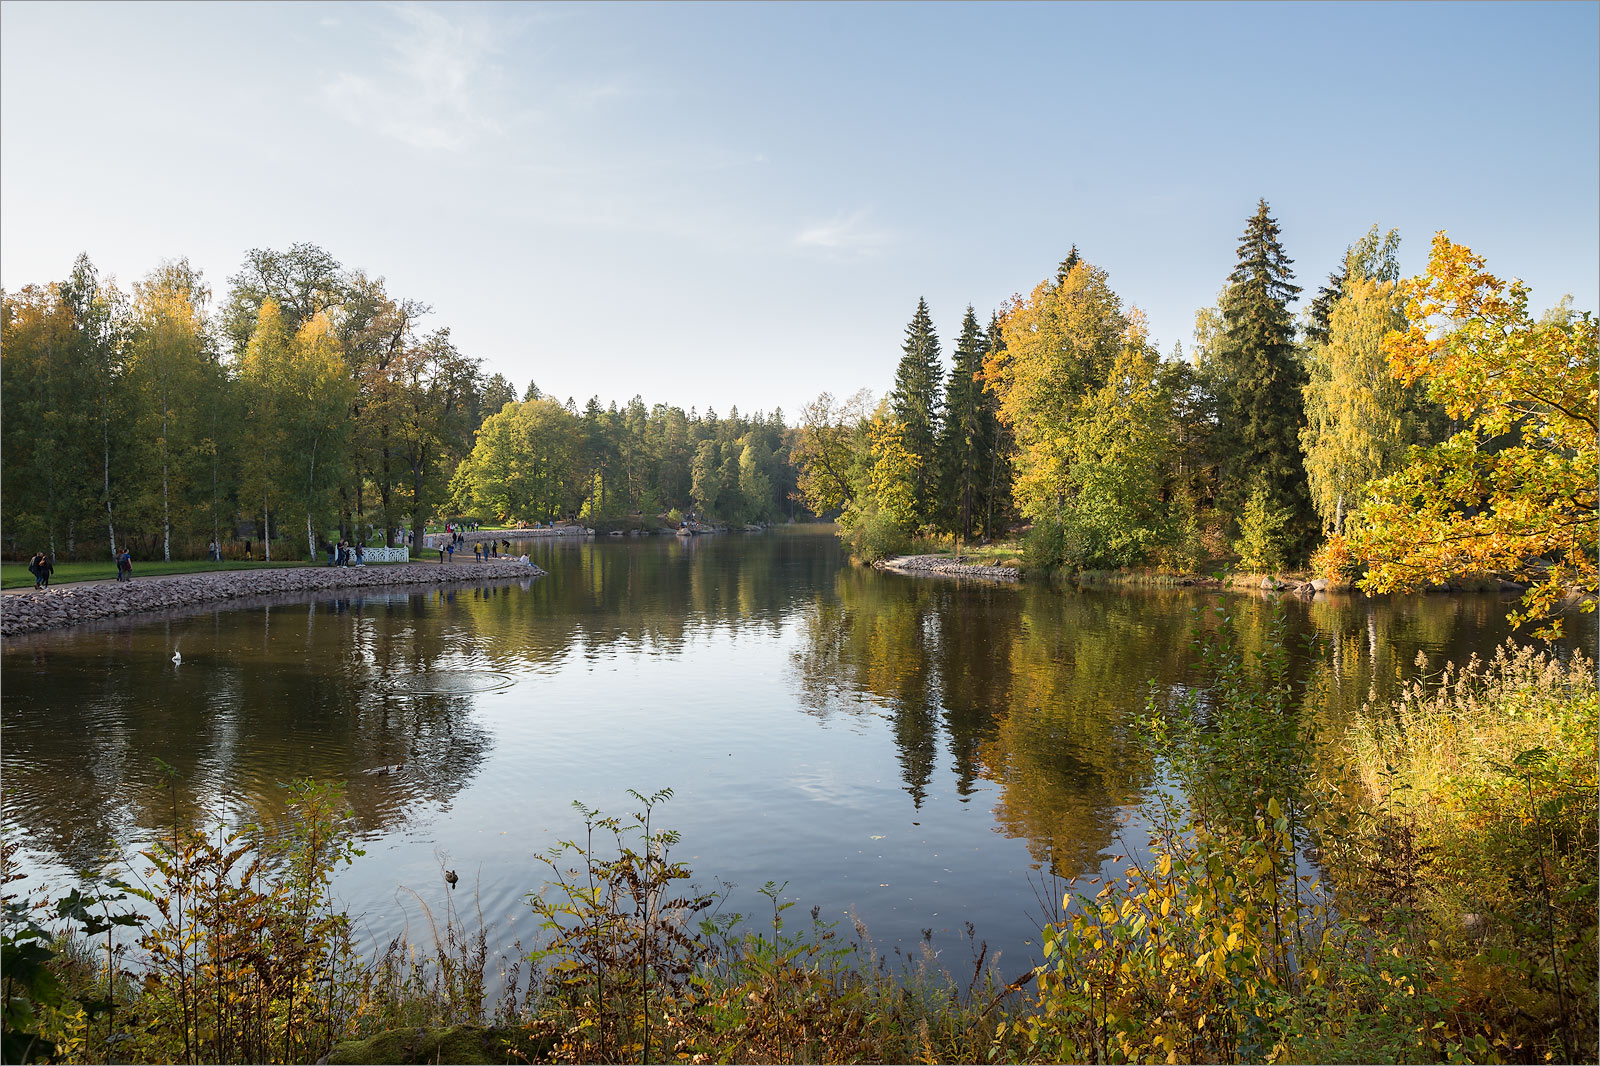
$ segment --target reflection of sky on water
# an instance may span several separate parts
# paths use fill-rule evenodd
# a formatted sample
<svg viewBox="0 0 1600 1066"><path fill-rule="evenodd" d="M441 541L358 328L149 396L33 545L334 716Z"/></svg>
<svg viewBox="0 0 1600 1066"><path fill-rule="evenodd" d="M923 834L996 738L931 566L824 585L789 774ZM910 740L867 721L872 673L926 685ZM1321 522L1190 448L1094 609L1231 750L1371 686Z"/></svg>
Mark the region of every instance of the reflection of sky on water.
<svg viewBox="0 0 1600 1066"><path fill-rule="evenodd" d="M679 852L704 883L735 881L734 909L759 913L761 884L788 881L785 895L836 919L858 913L880 947L913 946L927 927L945 949L968 920L1017 967L1040 920L1048 875L1100 874L1110 856L1140 854L1145 842L1137 806L1161 780L1136 724L1155 682L1169 695L1196 683L1191 639L1211 622L1197 607L1229 604L1248 652L1266 639L1265 601L1179 592L1062 592L927 582L846 567L831 537L810 531L741 537L531 543L530 552L551 576L528 584L195 611L171 618L20 638L4 648L6 828L27 842L35 874L90 863L110 845L132 846L170 822L171 802L154 759L177 766L183 817L270 820L282 816L280 782L302 774L347 781L367 854L335 882L366 933L383 940L421 918L411 888L433 903L442 898L441 862L457 869L506 943L531 925L522 897L546 878L535 855L582 831L572 800L618 815L636 809L626 790L675 789L658 822L681 831ZM1296 667L1331 721L1347 716L1423 651L1433 666L1491 648L1502 636L1504 605L1490 597L1430 597L1385 604L1286 601L1291 631L1321 633L1325 649Z"/></svg>

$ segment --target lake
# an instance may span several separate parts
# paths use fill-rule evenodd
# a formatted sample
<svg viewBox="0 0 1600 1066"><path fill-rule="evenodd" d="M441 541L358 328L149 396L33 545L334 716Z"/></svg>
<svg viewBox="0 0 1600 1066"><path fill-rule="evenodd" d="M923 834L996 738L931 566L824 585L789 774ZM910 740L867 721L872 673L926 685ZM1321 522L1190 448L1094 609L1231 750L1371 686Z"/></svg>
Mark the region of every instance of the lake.
<svg viewBox="0 0 1600 1066"><path fill-rule="evenodd" d="M444 898L443 868L459 871L458 904L476 897L497 945L535 937L524 896L546 879L538 854L583 830L573 800L621 816L637 808L627 791L674 790L655 818L683 836L675 852L705 885L733 882L728 906L760 918L763 883L828 919L861 918L880 952L913 951L925 936L957 972L972 964L961 934L969 921L1013 977L1025 969L1058 878L1121 867L1110 858L1144 846L1141 803L1171 786L1137 722L1150 697L1204 684L1191 643L1219 606L1233 614L1246 650L1260 647L1274 612L1285 613L1298 674L1314 695L1305 712L1334 725L1418 671L1489 654L1507 635L1508 598L1489 595L1300 599L1176 589L1079 591L904 577L851 566L826 525L720 536L532 540L521 546L550 576L520 584L316 598L241 609L227 606L7 639L3 654L3 819L35 887L132 851L171 823L173 799L156 760L176 767L181 816L205 821L274 819L282 813L281 782L303 776L346 781L366 852L334 884L365 938L420 931L420 905ZM1569 620L1573 642L1594 646L1594 616Z"/></svg>

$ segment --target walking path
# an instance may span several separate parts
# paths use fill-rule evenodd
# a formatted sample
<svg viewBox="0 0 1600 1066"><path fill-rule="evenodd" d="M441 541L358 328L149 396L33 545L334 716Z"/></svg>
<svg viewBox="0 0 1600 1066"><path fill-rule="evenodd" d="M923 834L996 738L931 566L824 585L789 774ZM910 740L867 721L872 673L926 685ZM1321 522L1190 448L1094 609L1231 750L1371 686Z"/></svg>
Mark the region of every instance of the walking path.
<svg viewBox="0 0 1600 1066"><path fill-rule="evenodd" d="M473 561L458 554L455 563L419 562L353 567L318 566L225 571L139 578L123 583L112 581L82 582L39 590L28 588L7 590L0 600L0 635L6 636L72 626L97 620L190 607L199 604L291 593L392 586L434 586L492 580L523 579L544 575L539 567L510 560Z"/></svg>

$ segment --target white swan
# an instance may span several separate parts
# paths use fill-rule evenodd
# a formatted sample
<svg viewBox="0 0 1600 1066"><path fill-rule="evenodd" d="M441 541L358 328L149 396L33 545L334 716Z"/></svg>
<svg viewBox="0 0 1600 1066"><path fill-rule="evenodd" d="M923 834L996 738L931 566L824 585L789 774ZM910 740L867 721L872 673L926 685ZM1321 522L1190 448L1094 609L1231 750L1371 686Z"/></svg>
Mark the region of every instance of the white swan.
<svg viewBox="0 0 1600 1066"><path fill-rule="evenodd" d="M181 665L182 659L181 652L176 649L175 650L171 660L174 665Z"/></svg>

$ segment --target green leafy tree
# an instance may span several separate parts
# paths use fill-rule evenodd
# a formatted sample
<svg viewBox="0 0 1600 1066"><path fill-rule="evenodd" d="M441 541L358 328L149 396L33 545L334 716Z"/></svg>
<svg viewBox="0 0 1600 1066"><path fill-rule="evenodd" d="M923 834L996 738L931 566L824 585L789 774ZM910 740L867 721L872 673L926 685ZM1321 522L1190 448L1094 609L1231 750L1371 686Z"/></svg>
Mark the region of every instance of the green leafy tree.
<svg viewBox="0 0 1600 1066"><path fill-rule="evenodd" d="M1074 426L1071 498L1067 514L1082 553L1080 564L1124 566L1141 563L1165 533L1165 516L1161 497L1170 449L1171 401L1158 352L1149 344L1139 314L1133 314L1127 342L1111 368L1105 385L1094 392Z"/></svg>
<svg viewBox="0 0 1600 1066"><path fill-rule="evenodd" d="M718 503L723 491L723 478L718 446L714 440L702 440L696 448L691 472L692 482L691 497L697 511L706 516L716 516Z"/></svg>
<svg viewBox="0 0 1600 1066"><path fill-rule="evenodd" d="M866 390L861 390L842 402L836 401L831 393L824 392L802 409L791 456L797 471L796 492L803 504L814 514L820 516L847 507L854 497L857 480L856 466L859 456L867 451L866 429L870 396Z"/></svg>

